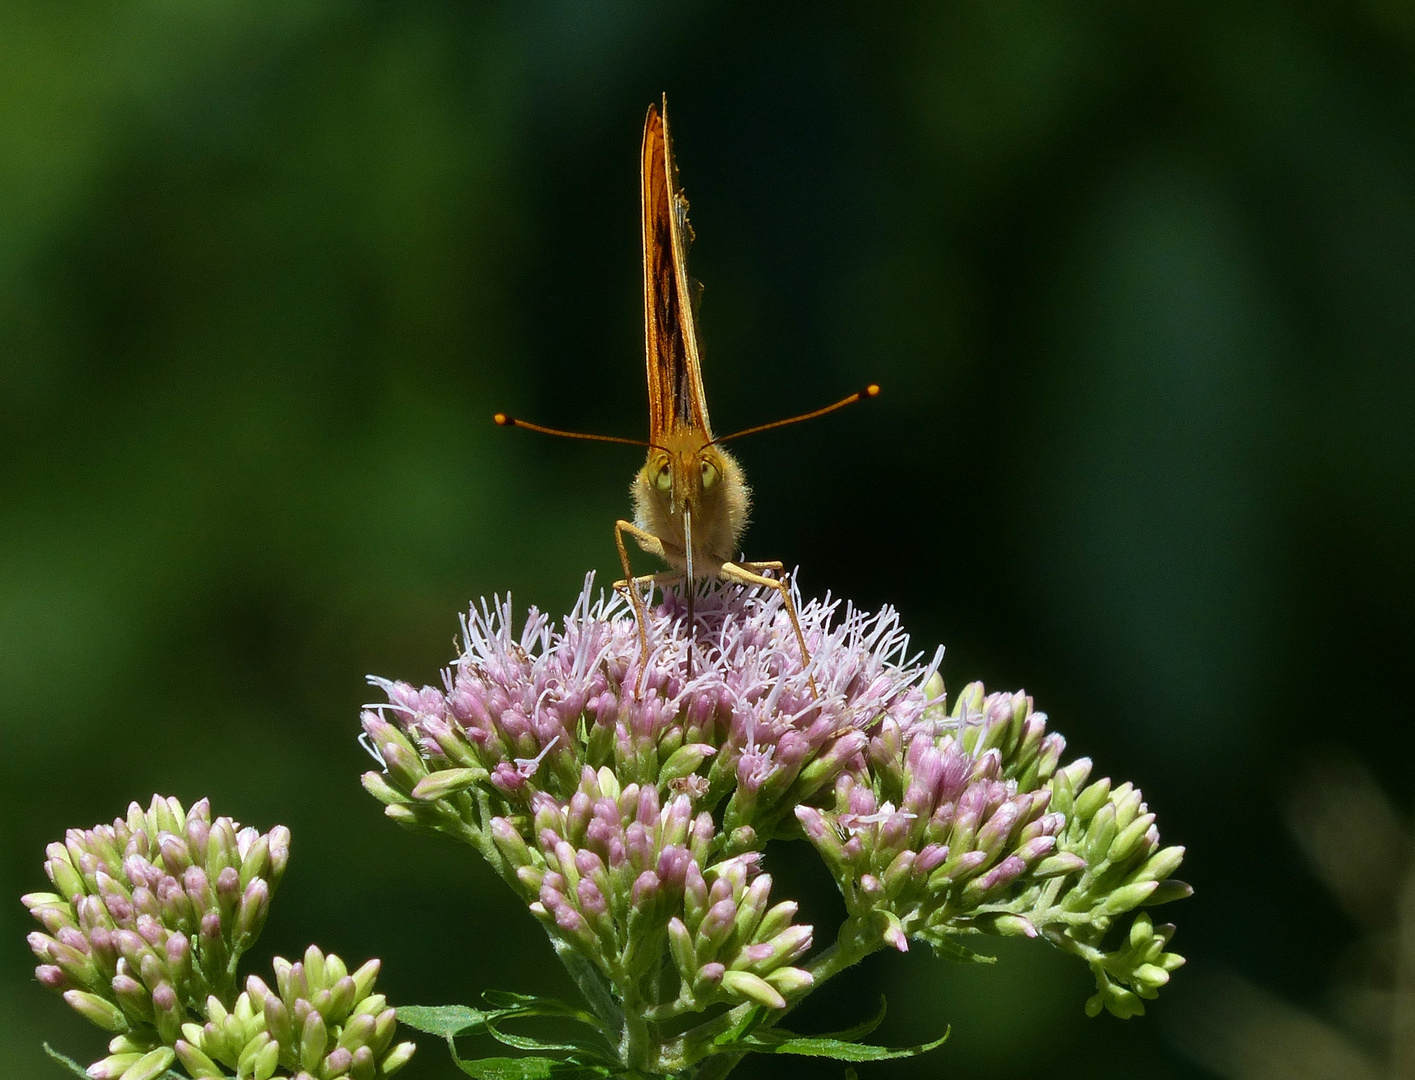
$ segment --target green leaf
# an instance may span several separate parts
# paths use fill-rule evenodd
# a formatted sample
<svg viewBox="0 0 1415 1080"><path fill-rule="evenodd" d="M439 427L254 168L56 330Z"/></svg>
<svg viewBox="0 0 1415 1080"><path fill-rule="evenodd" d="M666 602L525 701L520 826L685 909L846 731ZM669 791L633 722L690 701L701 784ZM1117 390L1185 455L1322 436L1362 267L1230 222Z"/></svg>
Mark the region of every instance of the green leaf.
<svg viewBox="0 0 1415 1080"><path fill-rule="evenodd" d="M456 1058L456 1062L463 1071L477 1080L547 1080L553 1076L553 1068L561 1063L551 1059L530 1057L513 1059L514 1058L487 1058L469 1061Z"/></svg>
<svg viewBox="0 0 1415 1080"><path fill-rule="evenodd" d="M445 1006L403 1006L396 1009L397 1020L418 1031L443 1037L448 1039L467 1031L485 1026L492 1015L466 1006L449 1005Z"/></svg>
<svg viewBox="0 0 1415 1080"><path fill-rule="evenodd" d="M89 1080L87 1072L70 1058L56 1051L49 1044L43 1043L43 1049L50 1058L64 1067L78 1077Z"/></svg>
<svg viewBox="0 0 1415 1080"><path fill-rule="evenodd" d="M555 1043L542 1040L532 1037L516 1035L501 1031L496 1024L496 1020L514 1018L510 1016L489 1018L486 1025L487 1033L504 1045L518 1049L542 1053L559 1052L587 1053L605 1062L617 1064L617 1060L605 1053L604 1047L593 1044L585 1040L571 1039L565 1042Z"/></svg>
<svg viewBox="0 0 1415 1080"><path fill-rule="evenodd" d="M727 1046L735 1044L744 1039L761 1024L766 1017L768 1011L763 1007L758 1006L752 1009L731 1028L717 1036L713 1041L714 1046Z"/></svg>
<svg viewBox="0 0 1415 1080"><path fill-rule="evenodd" d="M506 1016L518 1015L535 1016L561 1016L578 1020L598 1028L598 1024L591 1014L582 1009L557 999L507 991L488 990L482 994L484 1000L498 1008L495 1015Z"/></svg>
<svg viewBox="0 0 1415 1080"><path fill-rule="evenodd" d="M483 999L503 1012L531 1012L544 1015L563 1015L574 1016L581 1015L583 1010L557 999L507 991L490 990L483 993Z"/></svg>
<svg viewBox="0 0 1415 1080"><path fill-rule="evenodd" d="M948 1039L950 1032L931 1042L910 1047L894 1048L851 1042L825 1037L809 1037L793 1035L787 1032L769 1032L745 1041L732 1049L754 1052L830 1058L834 1060L850 1062L872 1062L912 1057L934 1050ZM786 1036L780 1042L768 1037L776 1034Z"/></svg>
<svg viewBox="0 0 1415 1080"><path fill-rule="evenodd" d="M927 932L916 936L929 944L937 958L958 962L990 964L996 962L996 957L988 954L975 952L946 934L939 932Z"/></svg>
<svg viewBox="0 0 1415 1080"><path fill-rule="evenodd" d="M610 1069L598 1066L588 1066L541 1057L507 1058L486 1058L468 1061L453 1057L458 1066L475 1080L576 1080L607 1077L613 1075Z"/></svg>

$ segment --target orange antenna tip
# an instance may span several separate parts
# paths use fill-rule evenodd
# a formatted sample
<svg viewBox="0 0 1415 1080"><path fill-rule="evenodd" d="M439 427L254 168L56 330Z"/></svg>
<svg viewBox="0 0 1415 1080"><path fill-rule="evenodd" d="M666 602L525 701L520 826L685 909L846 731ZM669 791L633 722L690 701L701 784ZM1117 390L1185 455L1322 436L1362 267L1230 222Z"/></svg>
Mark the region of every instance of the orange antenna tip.
<svg viewBox="0 0 1415 1080"><path fill-rule="evenodd" d="M793 424L823 416L867 398L874 398L881 391L877 384L870 385L830 405L796 416L752 427L712 440L715 445L744 436Z"/></svg>
<svg viewBox="0 0 1415 1080"><path fill-rule="evenodd" d="M558 437L641 446L650 445L642 441L611 436L566 431L541 425L511 417L503 413L497 413L492 417L497 425L518 428Z"/></svg>

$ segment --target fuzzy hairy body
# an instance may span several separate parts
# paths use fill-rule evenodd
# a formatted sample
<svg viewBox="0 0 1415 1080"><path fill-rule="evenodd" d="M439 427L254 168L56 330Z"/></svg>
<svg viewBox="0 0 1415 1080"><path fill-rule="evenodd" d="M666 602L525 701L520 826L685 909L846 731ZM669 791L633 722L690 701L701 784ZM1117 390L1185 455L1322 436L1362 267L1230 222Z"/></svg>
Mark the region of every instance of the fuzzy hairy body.
<svg viewBox="0 0 1415 1080"><path fill-rule="evenodd" d="M691 528L693 577L698 580L718 576L724 563L733 561L748 517L751 496L740 466L729 453L707 442L702 433L682 427L662 438L662 446L654 446L630 486L637 526L658 540L661 550L655 550L642 540L638 541L645 550L662 557L674 570L688 571L688 532Z"/></svg>

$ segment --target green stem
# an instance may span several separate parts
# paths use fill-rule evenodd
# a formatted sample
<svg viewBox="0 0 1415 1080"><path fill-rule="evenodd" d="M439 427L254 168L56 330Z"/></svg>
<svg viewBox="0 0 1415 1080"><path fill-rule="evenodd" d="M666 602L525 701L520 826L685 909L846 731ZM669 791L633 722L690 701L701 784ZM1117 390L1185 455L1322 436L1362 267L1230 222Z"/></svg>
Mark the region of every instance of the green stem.
<svg viewBox="0 0 1415 1080"><path fill-rule="evenodd" d="M652 1033L649 1022L646 1017L647 1008L641 1000L626 1001L623 1011L623 1033L620 1045L620 1060L633 1069L643 1071L651 1070L654 1061L657 1042Z"/></svg>
<svg viewBox="0 0 1415 1080"><path fill-rule="evenodd" d="M552 932L549 936L556 954L590 1006L606 1037L613 1043L615 1034L625 1022L625 1013L615 1001L600 972L570 945Z"/></svg>
<svg viewBox="0 0 1415 1080"><path fill-rule="evenodd" d="M744 1003L690 1030L668 1044L660 1054L660 1071L675 1072L702 1060L702 1065L694 1075L694 1080L720 1080L728 1075L745 1056L745 1052L710 1053L713 1040L744 1021L757 1005ZM813 975L812 987L790 1000L784 1009L774 1010L764 1018L758 1029L775 1026L808 995L827 981L883 946L879 936L852 917L842 926L836 940L804 967Z"/></svg>

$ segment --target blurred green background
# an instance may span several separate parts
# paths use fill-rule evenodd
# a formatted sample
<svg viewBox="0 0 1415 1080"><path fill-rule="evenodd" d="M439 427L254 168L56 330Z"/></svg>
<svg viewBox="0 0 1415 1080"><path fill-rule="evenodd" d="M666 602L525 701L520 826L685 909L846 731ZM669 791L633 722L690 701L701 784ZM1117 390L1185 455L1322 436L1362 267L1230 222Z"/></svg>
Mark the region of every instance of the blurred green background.
<svg viewBox="0 0 1415 1080"><path fill-rule="evenodd" d="M900 607L921 649L945 642L948 686L1025 687L1097 771L1142 785L1168 841L1187 844L1195 898L1174 909L1180 950L1304 1002L1317 1001L1348 925L1301 864L1280 812L1298 764L1338 748L1358 755L1403 804L1415 741L1402 692L1415 639L1415 8L1401 0L1203 0L1185 5L1072 0L844 4L216 2L3 0L0 30L0 813L0 1072L45 1076L41 1037L89 1061L103 1040L32 980L19 893L40 887L43 844L161 790L260 826L291 825L295 855L255 961L317 941L355 961L380 954L396 1002L470 1001L485 987L565 992L542 933L470 852L396 830L357 784L369 762L354 740L366 672L434 682L468 600L495 591L563 613L588 569L617 573L611 535L638 453L494 429L498 408L563 427L637 436L644 431L637 169L643 111L665 89L694 223L707 389L719 431L818 406L872 380L885 387L877 403L739 444L758 502L747 553L801 564L801 589ZM1089 974L1039 945L1011 949L990 969L879 955L801 1016L801 1027L856 1019L889 993L886 1041L913 1042L954 1024L954 1041L930 1058L862 1069L877 1077L1201 1077L1166 1039L1165 999L1142 1021L1083 1018ZM835 917L829 883L789 849L776 869L814 918ZM839 1075L839 1067L762 1062L742 1075ZM429 1045L405 1076L452 1078L444 1053Z"/></svg>

